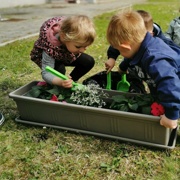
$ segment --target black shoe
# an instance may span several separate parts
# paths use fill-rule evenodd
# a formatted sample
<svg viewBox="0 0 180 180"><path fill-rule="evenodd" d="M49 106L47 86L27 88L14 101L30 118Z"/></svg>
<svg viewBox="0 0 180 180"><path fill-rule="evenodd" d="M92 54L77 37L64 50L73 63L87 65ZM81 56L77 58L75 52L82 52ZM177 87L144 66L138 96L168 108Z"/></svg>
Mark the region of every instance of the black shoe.
<svg viewBox="0 0 180 180"><path fill-rule="evenodd" d="M3 114L0 113L0 125L2 125L5 119L3 115Z"/></svg>

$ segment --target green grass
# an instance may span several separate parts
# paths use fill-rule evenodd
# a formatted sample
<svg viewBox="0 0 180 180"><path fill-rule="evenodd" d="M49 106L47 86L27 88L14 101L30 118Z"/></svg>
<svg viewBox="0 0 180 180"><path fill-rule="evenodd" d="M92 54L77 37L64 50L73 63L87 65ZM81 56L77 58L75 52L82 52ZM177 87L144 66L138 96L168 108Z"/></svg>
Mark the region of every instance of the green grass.
<svg viewBox="0 0 180 180"><path fill-rule="evenodd" d="M8 94L23 85L35 80L41 80L40 70L30 59L29 55L33 45L35 38L15 42L0 48L0 57L1 61L0 66L0 108L5 116L6 120L4 124L0 129L0 180L33 180L37 179L44 180L57 180L61 179L76 180L89 180L93 179L100 180L135 180L133 179L142 180L160 180L164 179L173 180L179 179L180 175L180 134L177 139L176 148L172 150L163 150L107 139L86 135L58 130L49 128L43 129L42 127L30 126L16 123L14 120L18 115L18 111L15 102L7 96ZM97 29L98 36L95 42L86 52L93 55L96 60L96 64L93 70L87 74L84 78L103 70L104 70L104 62L107 60L106 51L108 47L105 34L108 23L111 16L114 12L110 12L94 18ZM180 6L178 0L168 1L151 1L144 3L135 5L133 9L143 9L148 11L153 15L154 21L161 25L163 31L166 31L169 23L173 18L179 15L178 10ZM123 58L119 57L118 62Z"/></svg>

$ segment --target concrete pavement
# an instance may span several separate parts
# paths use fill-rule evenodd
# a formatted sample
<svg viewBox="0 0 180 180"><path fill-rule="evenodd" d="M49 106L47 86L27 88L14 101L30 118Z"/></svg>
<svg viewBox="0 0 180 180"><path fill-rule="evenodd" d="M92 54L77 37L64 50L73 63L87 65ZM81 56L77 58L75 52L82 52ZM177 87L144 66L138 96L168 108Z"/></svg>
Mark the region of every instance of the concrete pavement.
<svg viewBox="0 0 180 180"><path fill-rule="evenodd" d="M26 38L38 35L39 31L39 29L42 23L49 18L56 16L66 15L79 14L85 14L91 17L101 14L105 12L120 9L125 7L129 7L134 4L141 3L145 2L145 0L128 0L124 1L118 0L109 0L107 3L107 1L99 3L93 4L84 3L76 4L70 4L63 2L58 3L58 2L54 3L46 4L35 6L19 7L0 9L0 46L3 46L9 43L13 42L17 40Z"/></svg>

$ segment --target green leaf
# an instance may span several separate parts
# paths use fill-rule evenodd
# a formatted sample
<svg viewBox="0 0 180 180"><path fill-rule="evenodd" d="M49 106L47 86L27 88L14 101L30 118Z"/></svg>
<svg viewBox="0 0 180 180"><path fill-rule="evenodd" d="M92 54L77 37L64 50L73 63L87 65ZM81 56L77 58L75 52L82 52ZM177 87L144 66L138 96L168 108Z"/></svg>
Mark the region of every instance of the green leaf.
<svg viewBox="0 0 180 180"><path fill-rule="evenodd" d="M65 96L61 94L58 96L58 100L62 101L63 100L65 99Z"/></svg>
<svg viewBox="0 0 180 180"><path fill-rule="evenodd" d="M132 104L128 103L129 108L134 111L136 112L139 106L138 107L138 103L136 103Z"/></svg>
<svg viewBox="0 0 180 180"><path fill-rule="evenodd" d="M124 104L121 105L119 110L122 111L128 112L129 110L128 105Z"/></svg>
<svg viewBox="0 0 180 180"><path fill-rule="evenodd" d="M110 110L111 108L112 110L115 105L116 104L115 101L113 101L110 106Z"/></svg>
<svg viewBox="0 0 180 180"><path fill-rule="evenodd" d="M110 166L104 163L101 163L100 166L102 168L108 168Z"/></svg>
<svg viewBox="0 0 180 180"><path fill-rule="evenodd" d="M31 89L27 95L31 97L35 97L35 98L39 97L39 96L41 93L42 92L38 89L32 89L32 91Z"/></svg>
<svg viewBox="0 0 180 180"><path fill-rule="evenodd" d="M149 106L145 107L143 107L141 108L141 112L142 114L146 114L150 115L151 113L151 107Z"/></svg>
<svg viewBox="0 0 180 180"><path fill-rule="evenodd" d="M47 92L50 92L48 93L53 94L58 95L60 91L55 85L53 88L54 89L47 90Z"/></svg>
<svg viewBox="0 0 180 180"><path fill-rule="evenodd" d="M133 98L135 97L131 97L130 99L129 97L128 103L133 104L138 102Z"/></svg>
<svg viewBox="0 0 180 180"><path fill-rule="evenodd" d="M149 102L147 101L139 101L137 102L139 106L144 106L149 104Z"/></svg>
<svg viewBox="0 0 180 180"><path fill-rule="evenodd" d="M127 98L123 95L115 95L117 96L112 96L112 99L116 102L120 103L124 102L128 102L128 98Z"/></svg>

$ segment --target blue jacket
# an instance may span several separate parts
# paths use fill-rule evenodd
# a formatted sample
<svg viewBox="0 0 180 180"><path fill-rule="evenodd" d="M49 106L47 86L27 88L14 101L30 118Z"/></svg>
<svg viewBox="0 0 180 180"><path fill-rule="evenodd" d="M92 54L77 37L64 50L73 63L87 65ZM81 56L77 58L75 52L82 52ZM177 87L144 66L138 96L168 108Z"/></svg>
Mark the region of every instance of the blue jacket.
<svg viewBox="0 0 180 180"><path fill-rule="evenodd" d="M176 45L171 39L165 37L165 35L163 34L161 29L159 25L155 23L153 25L153 29L154 37L159 37L161 39L167 44L174 50L179 54L180 54L180 46ZM109 46L107 53L108 59L111 58L115 59L115 61L120 54L120 52L116 49L111 46Z"/></svg>
<svg viewBox="0 0 180 180"><path fill-rule="evenodd" d="M159 25L155 23L153 25L154 28L153 29L154 37L159 37L161 39L174 50L179 54L180 54L180 46L178 46L175 42L168 38L163 34L161 29Z"/></svg>
<svg viewBox="0 0 180 180"><path fill-rule="evenodd" d="M157 37L152 37L151 33L147 33L143 42L142 43L138 52L132 59L126 59L119 65L122 70L128 69L126 68L131 67L136 71L136 75L147 83L150 88L152 94L155 94L158 98L160 102L165 108L165 114L167 118L172 119L178 119L180 116L180 54L175 51L171 48L161 39Z"/></svg>

